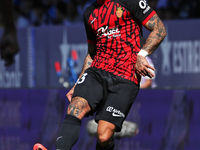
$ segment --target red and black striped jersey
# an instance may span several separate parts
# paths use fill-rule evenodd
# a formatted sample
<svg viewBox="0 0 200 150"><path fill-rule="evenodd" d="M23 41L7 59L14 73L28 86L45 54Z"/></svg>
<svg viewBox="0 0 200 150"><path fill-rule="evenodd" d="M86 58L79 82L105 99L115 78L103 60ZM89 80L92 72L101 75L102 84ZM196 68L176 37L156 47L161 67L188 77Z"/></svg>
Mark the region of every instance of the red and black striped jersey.
<svg viewBox="0 0 200 150"><path fill-rule="evenodd" d="M135 73L135 66L137 54L140 50L142 46L142 25L145 25L146 23L155 13L145 1L146 0L105 0L105 2L101 5L95 2L85 10L84 16L84 20L87 37L88 42L95 43L97 47L97 51L92 63L90 67L95 67L112 73L123 78L133 81L138 84L141 77Z"/></svg>

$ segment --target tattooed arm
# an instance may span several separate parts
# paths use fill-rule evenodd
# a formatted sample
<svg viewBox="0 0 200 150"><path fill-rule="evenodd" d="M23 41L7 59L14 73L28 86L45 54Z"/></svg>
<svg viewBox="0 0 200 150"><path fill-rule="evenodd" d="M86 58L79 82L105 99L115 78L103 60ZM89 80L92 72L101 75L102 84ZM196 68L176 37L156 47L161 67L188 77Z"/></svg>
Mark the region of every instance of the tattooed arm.
<svg viewBox="0 0 200 150"><path fill-rule="evenodd" d="M79 76L79 80L81 78L87 68L89 68L93 60L94 56L96 53L96 44L94 44L88 43L88 53L86 57L85 58L82 70Z"/></svg>
<svg viewBox="0 0 200 150"><path fill-rule="evenodd" d="M146 41L146 42L142 48L144 50L148 52L148 55L152 54L158 47L161 43L165 37L166 35L166 31L163 23L157 15L156 13L144 26L151 32L148 37ZM155 70L155 68L151 67L148 63L145 57L144 57L140 55L137 56L136 65L136 69L137 73L143 76L149 76L150 78L155 76L149 69Z"/></svg>
<svg viewBox="0 0 200 150"><path fill-rule="evenodd" d="M166 31L163 23L157 15L156 13L145 25L145 29L146 27L150 32L151 30L151 32L148 37L145 44L144 45L142 49L147 51L149 54L149 55L153 53L158 47L161 43L165 37L166 35Z"/></svg>
<svg viewBox="0 0 200 150"><path fill-rule="evenodd" d="M96 53L96 44L94 44L88 43L88 53L84 60L84 64L83 65L82 70L78 78L79 79L81 78L85 71L85 70L89 68L93 60L94 56ZM76 85L76 83L72 88L66 95L69 101L71 102L72 94L73 96L74 89Z"/></svg>

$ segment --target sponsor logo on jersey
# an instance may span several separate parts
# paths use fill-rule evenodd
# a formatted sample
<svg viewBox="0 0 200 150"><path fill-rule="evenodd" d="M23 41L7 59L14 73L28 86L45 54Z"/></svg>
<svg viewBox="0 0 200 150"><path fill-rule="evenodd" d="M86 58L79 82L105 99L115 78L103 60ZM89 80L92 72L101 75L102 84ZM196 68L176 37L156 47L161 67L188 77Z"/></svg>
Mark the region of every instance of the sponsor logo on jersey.
<svg viewBox="0 0 200 150"><path fill-rule="evenodd" d="M115 107L109 106L106 108L106 111L110 112L111 114L112 112L112 116L117 117L123 117L124 119L125 115L119 110L114 108Z"/></svg>
<svg viewBox="0 0 200 150"><path fill-rule="evenodd" d="M102 36L106 36L108 38L114 37L121 36L119 29L116 27L117 28L108 29L108 26L104 26L106 27L102 27L97 30L97 36L102 37Z"/></svg>
<svg viewBox="0 0 200 150"><path fill-rule="evenodd" d="M119 18L121 18L123 13L123 11L121 7L117 7L116 16Z"/></svg>

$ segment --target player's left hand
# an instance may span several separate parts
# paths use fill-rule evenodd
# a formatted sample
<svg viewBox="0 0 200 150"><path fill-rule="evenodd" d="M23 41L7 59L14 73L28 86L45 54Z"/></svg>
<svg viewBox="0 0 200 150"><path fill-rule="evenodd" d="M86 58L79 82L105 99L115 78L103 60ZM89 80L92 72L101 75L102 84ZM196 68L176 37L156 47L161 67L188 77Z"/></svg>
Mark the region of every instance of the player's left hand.
<svg viewBox="0 0 200 150"><path fill-rule="evenodd" d="M137 73L142 76L148 76L150 78L156 77L155 76L150 70L150 69L155 70L155 68L149 65L149 64L145 57L141 56L142 55L137 55L136 64L135 63L136 71Z"/></svg>
<svg viewBox="0 0 200 150"><path fill-rule="evenodd" d="M8 66L14 63L14 57L19 51L18 43L17 38L15 32L7 31L5 31L1 39L0 44L1 60L2 58L5 62L4 66Z"/></svg>

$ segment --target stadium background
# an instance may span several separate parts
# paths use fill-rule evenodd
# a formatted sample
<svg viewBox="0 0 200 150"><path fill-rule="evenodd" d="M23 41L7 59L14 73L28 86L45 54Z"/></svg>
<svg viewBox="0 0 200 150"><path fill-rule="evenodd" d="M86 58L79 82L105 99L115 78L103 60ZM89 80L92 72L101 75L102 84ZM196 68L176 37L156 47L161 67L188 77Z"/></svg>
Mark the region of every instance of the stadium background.
<svg viewBox="0 0 200 150"><path fill-rule="evenodd" d="M85 32L83 24L78 24L74 25L65 25L40 27L30 26L18 29L18 39L20 47L20 52L15 57L16 61L14 65L5 68L1 60L0 65L0 150L31 150L36 141L44 144L49 150L53 150L59 127L65 115L68 101L65 95L68 91L70 87L66 87L66 83L70 81L73 73L79 74L82 67L82 63L87 52L87 45ZM163 20L167 30L167 36L160 46L151 57L154 63L156 70L156 83L157 87L154 89L142 89L139 93L138 97L133 106L127 120L137 123L139 128L139 134L134 137L125 137L117 140L117 148L124 150L196 150L200 149L200 130L199 126L200 122L199 116L200 110L200 89L200 82L199 78L200 70L200 33L199 29L200 23L200 19L176 20ZM95 138L88 135L86 128L87 122L93 117L89 117L83 121L79 140L73 150L93 150L95 145ZM61 66L61 73L55 71L55 62L59 62ZM76 51L78 56L78 60L68 58L73 58L71 53L73 49ZM150 33L144 29L144 38ZM74 63L70 70L69 61Z"/></svg>

